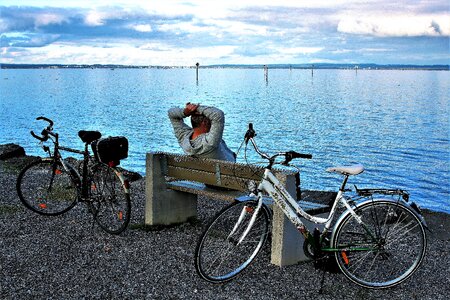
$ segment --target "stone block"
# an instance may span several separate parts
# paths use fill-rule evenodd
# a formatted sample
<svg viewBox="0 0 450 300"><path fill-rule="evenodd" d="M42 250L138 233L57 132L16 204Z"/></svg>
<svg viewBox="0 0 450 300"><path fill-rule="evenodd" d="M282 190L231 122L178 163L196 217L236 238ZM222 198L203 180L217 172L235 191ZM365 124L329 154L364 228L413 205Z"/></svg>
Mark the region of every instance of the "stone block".
<svg viewBox="0 0 450 300"><path fill-rule="evenodd" d="M21 157L25 156L25 152L24 148L18 145L12 143L8 143L10 144L0 145L0 160L5 160L10 158Z"/></svg>

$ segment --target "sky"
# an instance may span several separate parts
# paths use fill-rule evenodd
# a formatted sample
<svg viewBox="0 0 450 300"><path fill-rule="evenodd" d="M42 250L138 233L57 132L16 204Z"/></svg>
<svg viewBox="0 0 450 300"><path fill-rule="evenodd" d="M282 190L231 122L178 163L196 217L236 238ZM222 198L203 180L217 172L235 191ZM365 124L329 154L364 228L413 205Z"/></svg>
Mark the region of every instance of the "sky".
<svg viewBox="0 0 450 300"><path fill-rule="evenodd" d="M359 64L363 63L432 65L450 63L449 41L450 35L450 0L395 0L362 1L356 0L317 0L313 1L277 0L148 0L144 1L130 0L93 0L89 1L57 0L0 0L0 63L53 64L114 64L151 66L191 66L198 62L202 65L229 64L289 64L336 63Z"/></svg>

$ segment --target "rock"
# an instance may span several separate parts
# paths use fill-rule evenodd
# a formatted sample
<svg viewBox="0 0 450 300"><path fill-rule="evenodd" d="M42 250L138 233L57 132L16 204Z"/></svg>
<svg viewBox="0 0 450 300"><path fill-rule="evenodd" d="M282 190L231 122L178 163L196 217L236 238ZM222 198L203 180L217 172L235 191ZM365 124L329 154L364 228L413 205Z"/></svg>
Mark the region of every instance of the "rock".
<svg viewBox="0 0 450 300"><path fill-rule="evenodd" d="M139 173L131 171L126 170L122 168L120 168L121 171L126 178L131 182L136 181L142 179L142 177Z"/></svg>
<svg viewBox="0 0 450 300"><path fill-rule="evenodd" d="M25 152L24 148L18 145L11 143L10 144L0 145L0 160L5 160L11 158L17 157L21 157L25 156Z"/></svg>

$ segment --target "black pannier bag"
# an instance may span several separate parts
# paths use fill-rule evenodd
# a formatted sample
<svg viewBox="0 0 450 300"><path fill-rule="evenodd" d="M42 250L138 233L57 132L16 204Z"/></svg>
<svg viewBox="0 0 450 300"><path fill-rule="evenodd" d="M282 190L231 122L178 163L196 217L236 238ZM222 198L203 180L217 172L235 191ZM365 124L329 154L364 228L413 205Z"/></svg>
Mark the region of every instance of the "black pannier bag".
<svg viewBox="0 0 450 300"><path fill-rule="evenodd" d="M120 160L128 157L128 142L127 138L123 137L108 137L99 139L91 143L91 145L94 155L95 159L110 166L116 166L120 164Z"/></svg>

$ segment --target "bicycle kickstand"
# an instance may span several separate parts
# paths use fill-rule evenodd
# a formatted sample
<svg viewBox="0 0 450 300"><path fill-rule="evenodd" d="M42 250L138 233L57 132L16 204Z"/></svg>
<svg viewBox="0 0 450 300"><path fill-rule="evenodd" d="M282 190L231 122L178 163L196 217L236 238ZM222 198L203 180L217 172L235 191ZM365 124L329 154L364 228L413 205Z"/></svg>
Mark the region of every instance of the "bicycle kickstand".
<svg viewBox="0 0 450 300"><path fill-rule="evenodd" d="M325 273L328 272L324 269L323 271L322 269L322 276L320 285L319 294L323 294L323 291L325 279Z"/></svg>

